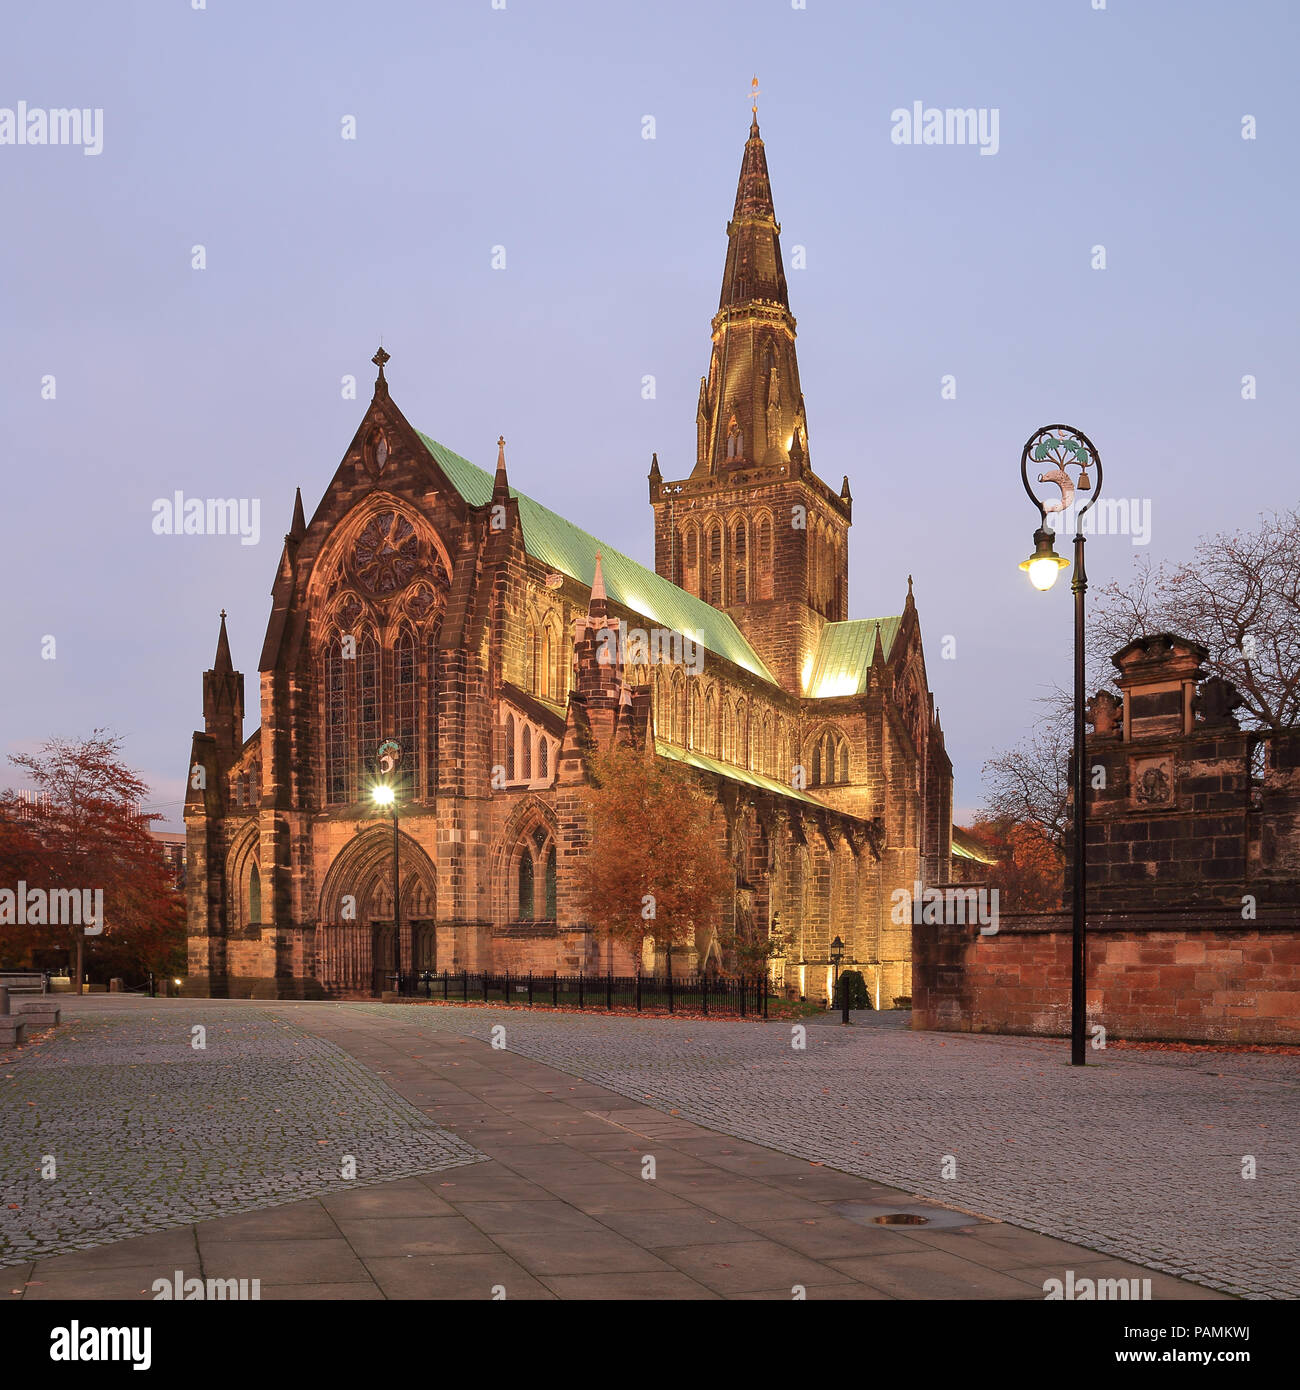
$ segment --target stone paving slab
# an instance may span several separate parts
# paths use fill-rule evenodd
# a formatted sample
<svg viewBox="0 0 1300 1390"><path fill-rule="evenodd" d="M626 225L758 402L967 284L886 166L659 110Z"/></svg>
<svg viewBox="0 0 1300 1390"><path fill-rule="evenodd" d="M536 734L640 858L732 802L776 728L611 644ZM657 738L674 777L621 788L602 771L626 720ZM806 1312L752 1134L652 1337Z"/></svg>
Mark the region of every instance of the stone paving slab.
<svg viewBox="0 0 1300 1390"><path fill-rule="evenodd" d="M1119 1269L1104 1253L975 1216L960 1230L864 1226L836 1210L840 1203L917 1207L918 1198L881 1182L829 1168L765 1139L733 1138L686 1118L686 1106L616 1093L552 1067L410 1017L423 1011L355 1005L234 1005L204 1001L167 1001L178 1012L266 1011L351 1059L395 1113L440 1126L441 1106L456 1114L460 1142L481 1160L335 1191L188 1224L88 1251L20 1260L1 1277L0 1298L153 1298L152 1282L177 1270L207 1278L258 1279L262 1298L531 1299L738 1299L1043 1298L1043 1282L1072 1270ZM592 1148L587 1132L565 1132L563 1109L606 1124L617 1143ZM1158 1285L1155 1298L1225 1295L1142 1269ZM87 1015L129 1021L141 1005L126 1001L92 1006ZM669 1139L643 1138L655 1122L666 1122ZM638 1086L654 1074L652 1063L637 1065ZM653 1182L642 1177L646 1157L656 1160ZM112 1105L103 1093L81 1103ZM109 1045L112 1027L96 1038Z"/></svg>
<svg viewBox="0 0 1300 1390"><path fill-rule="evenodd" d="M1220 1290L1251 1298L1300 1298L1300 1066L1291 1054L1090 1050L1087 1068L1071 1068L1064 1040L910 1031L904 1013L864 1014L854 1027L838 1027L836 1014L808 1021L805 1050L794 1050L789 1021L675 1020L479 1007L359 1004L355 1009L405 1020L416 1052L434 1036L488 1039L492 1026L505 1026L507 1048L613 1090L645 1107L827 1166L965 1208ZM716 1133L680 1145L705 1158L719 1141ZM1242 1178L1244 1157L1255 1159L1257 1177Z"/></svg>

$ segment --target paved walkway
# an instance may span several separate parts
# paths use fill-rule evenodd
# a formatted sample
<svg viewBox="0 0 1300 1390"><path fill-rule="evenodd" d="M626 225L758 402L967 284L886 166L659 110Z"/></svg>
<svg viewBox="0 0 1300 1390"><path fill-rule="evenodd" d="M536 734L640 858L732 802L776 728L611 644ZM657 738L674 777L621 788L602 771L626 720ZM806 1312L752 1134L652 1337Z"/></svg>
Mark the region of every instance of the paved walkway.
<svg viewBox="0 0 1300 1390"><path fill-rule="evenodd" d="M1300 1068L1294 1055L1091 1049L1086 1069L1068 1066L1068 1044L1058 1040L912 1032L897 1013L863 1014L855 1027L809 1026L803 1051L794 1047L791 1024L715 1021L690 1022L496 1009L407 1006L401 1017L416 1034L487 1037L494 1023L505 1027L508 1048L725 1133L1247 1297L1300 1297Z"/></svg>
<svg viewBox="0 0 1300 1390"><path fill-rule="evenodd" d="M957 1210L970 1196L944 1185L945 1207L843 1170L838 1151L810 1162L806 1140L779 1144L775 1116L789 1114L779 1089L770 1096L763 1144L725 1137L717 1129L743 1127L751 1090L770 1083L754 1060L789 1044L789 1025L644 1020L465 1009L89 999L70 1003L71 1026L0 1062L0 1113L8 1145L14 1111L36 1111L42 1138L58 1124L72 1166L107 1133L134 1134L145 1161L102 1170L94 1220L81 1220L75 1191L28 1190L16 1217L5 1202L0 1297L153 1297L153 1281L174 1276L260 1279L262 1298L1041 1298L1048 1278L1151 1278L1153 1298L1220 1297L1209 1290L1090 1249ZM858 1030L810 1028L802 1084L813 1113L825 1111L851 1147L855 1123L805 1084L862 1060L856 1050L931 1041L882 1018ZM185 1159L187 1139L172 1137L182 1113L189 1136L202 1136L213 1173L238 1168L245 1182L238 1215L196 1220L214 1185ZM430 1171L385 1181L383 1162L408 1162L415 1115ZM132 1237L124 1216L151 1189L160 1230ZM207 1054L173 1053L171 1031L208 1026ZM291 1171L284 1155L308 1136L332 1158ZM119 1093L123 1068L140 1070L139 1099L168 1104L136 1108ZM37 1257L10 1238L33 1230L66 1254ZM926 1226L880 1227L873 1217L908 1210L929 1216ZM81 1066L59 1081L55 1050L80 1048ZM334 1157L350 1151L361 1179L338 1177ZM301 1173L316 1186L307 1200L284 1200ZM617 1071L618 1090L573 1072ZM686 1114L712 1104L720 1109L707 1129ZM481 1042L495 1023L505 1027L506 1050ZM525 1053L560 1052L564 1072ZM264 1135L268 1115L295 1117ZM664 1098L670 1076L683 1104ZM160 1180L175 1159L179 1178Z"/></svg>

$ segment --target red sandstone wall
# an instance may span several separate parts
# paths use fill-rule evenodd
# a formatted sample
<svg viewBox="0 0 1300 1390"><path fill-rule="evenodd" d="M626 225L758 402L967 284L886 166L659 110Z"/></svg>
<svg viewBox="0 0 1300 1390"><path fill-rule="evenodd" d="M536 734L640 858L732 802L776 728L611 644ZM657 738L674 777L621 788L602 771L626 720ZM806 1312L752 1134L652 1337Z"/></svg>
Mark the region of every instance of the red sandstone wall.
<svg viewBox="0 0 1300 1390"><path fill-rule="evenodd" d="M1274 919L1237 927L1198 913L1129 914L1102 928L1090 927L1088 940L1088 1026L1104 1025L1108 1039L1151 1039L1300 1045L1300 922L1282 920L1284 909ZM913 1027L935 1030L1064 1035L1069 1032L1070 926L1068 915L1055 914L1036 918L1004 919L997 935L980 937L976 927L916 926L913 930Z"/></svg>

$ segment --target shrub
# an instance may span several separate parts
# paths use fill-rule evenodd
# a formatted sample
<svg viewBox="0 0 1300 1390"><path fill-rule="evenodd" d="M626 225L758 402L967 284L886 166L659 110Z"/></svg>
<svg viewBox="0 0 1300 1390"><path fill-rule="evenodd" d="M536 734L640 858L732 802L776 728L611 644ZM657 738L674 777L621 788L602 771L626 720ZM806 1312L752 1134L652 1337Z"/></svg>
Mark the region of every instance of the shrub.
<svg viewBox="0 0 1300 1390"><path fill-rule="evenodd" d="M835 1008L843 1009L844 1005L844 997L847 992L848 1005L850 1009L870 1009L872 1004L865 980L859 971L850 969L840 972L834 1004Z"/></svg>

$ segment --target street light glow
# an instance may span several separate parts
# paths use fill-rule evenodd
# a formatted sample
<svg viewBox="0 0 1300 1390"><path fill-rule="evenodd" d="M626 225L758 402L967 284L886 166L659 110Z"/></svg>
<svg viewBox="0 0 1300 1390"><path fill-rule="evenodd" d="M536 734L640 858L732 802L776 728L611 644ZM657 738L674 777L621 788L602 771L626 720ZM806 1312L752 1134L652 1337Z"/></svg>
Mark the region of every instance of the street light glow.
<svg viewBox="0 0 1300 1390"><path fill-rule="evenodd" d="M372 799L377 805L387 806L392 804L395 798L393 790L391 786L381 784L372 789Z"/></svg>
<svg viewBox="0 0 1300 1390"><path fill-rule="evenodd" d="M1047 591L1054 585L1062 567L1059 557L1036 557L1028 562L1026 567L1031 584L1039 591Z"/></svg>
<svg viewBox="0 0 1300 1390"><path fill-rule="evenodd" d="M1070 562L1056 554L1053 548L1050 533L1042 530L1035 532L1035 551L1029 558L1021 563L1019 568L1027 572L1031 583L1038 591L1046 591L1053 587L1061 570L1068 567Z"/></svg>

